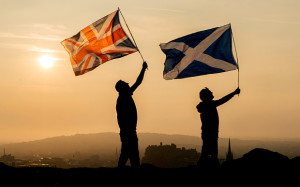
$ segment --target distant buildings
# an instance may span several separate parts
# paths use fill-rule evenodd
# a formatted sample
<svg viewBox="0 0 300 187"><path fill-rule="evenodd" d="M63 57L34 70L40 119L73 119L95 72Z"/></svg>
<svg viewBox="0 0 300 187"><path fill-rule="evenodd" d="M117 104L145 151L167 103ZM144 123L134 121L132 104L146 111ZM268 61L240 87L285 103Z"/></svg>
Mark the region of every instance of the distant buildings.
<svg viewBox="0 0 300 187"><path fill-rule="evenodd" d="M42 164L40 165L51 167L64 168L68 168L71 166L64 160L66 159L54 157L53 158L51 157L47 157L45 158L41 158L40 163Z"/></svg>
<svg viewBox="0 0 300 187"><path fill-rule="evenodd" d="M44 155L44 156L37 155L28 160L15 159L15 156L6 153L4 148L3 154L0 158L0 162L10 166L17 167L46 167L69 168L86 167L90 168L109 167L116 167L118 162L119 156L119 152L116 147L115 153L110 156L104 155L86 155L82 156L78 151L72 157L66 158L68 157L62 158ZM148 163L158 167L167 168L175 168L186 167L196 165L199 159L201 154L195 149L186 149L185 147L179 148L174 144L164 146L162 142L158 145L149 145L145 150L144 157L141 159L141 163L144 164ZM220 163L233 160L233 156L230 139L229 138L228 145L228 149L225 158L220 159Z"/></svg>
<svg viewBox="0 0 300 187"><path fill-rule="evenodd" d="M11 166L15 166L15 161L16 161L14 156L13 156L10 154L7 155L5 152L5 148L4 147L4 152L2 156L0 158L0 162L1 162L7 165Z"/></svg>
<svg viewBox="0 0 300 187"><path fill-rule="evenodd" d="M118 164L117 163L116 159L111 159L103 158L98 155L94 155L88 156L81 158L74 158L70 159L58 157L38 156L33 157L29 160L25 160L15 159L15 157L10 154L6 154L5 150L4 148L3 154L0 158L0 162L5 164L6 165L16 167L43 167L64 168L71 168L86 167L90 168L109 167L114 167Z"/></svg>
<svg viewBox="0 0 300 187"><path fill-rule="evenodd" d="M181 148L177 148L175 144L167 145L163 145L161 141L160 145L150 145L146 148L144 158L143 156L142 163L146 163L151 164L158 167L169 168L174 168L185 167L196 164L201 154L197 152L196 149L186 149L185 147Z"/></svg>
<svg viewBox="0 0 300 187"><path fill-rule="evenodd" d="M226 156L226 161L230 161L233 160L233 154L231 150L230 140L229 138L228 150Z"/></svg>

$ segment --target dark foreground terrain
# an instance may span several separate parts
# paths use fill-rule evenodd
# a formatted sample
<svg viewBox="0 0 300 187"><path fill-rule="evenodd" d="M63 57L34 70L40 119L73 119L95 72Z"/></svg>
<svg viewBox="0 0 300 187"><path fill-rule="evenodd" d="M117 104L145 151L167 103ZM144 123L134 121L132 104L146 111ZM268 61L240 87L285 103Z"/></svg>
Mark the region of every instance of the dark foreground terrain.
<svg viewBox="0 0 300 187"><path fill-rule="evenodd" d="M250 184L258 186L263 185L271 186L269 185L289 186L293 184L299 184L300 172L300 157L289 159L284 155L264 149L254 149L241 158L231 161L222 163L219 167L214 167L209 164L197 166L197 165L184 168L158 168L148 164L144 164L138 169L127 167L129 168L75 168L71 169L49 168L13 168L0 163L0 187L13 186L39 186L43 187L54 186L81 186L85 187L94 186L118 186L116 185L129 186L167 186L179 185L190 186L200 186L205 183L226 185L229 184L238 184L242 186Z"/></svg>

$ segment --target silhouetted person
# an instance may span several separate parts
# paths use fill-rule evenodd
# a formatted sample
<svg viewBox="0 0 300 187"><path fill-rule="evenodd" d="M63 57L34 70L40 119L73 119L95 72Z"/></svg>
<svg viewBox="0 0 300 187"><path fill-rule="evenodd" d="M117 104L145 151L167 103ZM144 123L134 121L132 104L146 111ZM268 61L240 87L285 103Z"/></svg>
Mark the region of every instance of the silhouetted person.
<svg viewBox="0 0 300 187"><path fill-rule="evenodd" d="M133 93L140 84L142 83L145 71L148 66L146 62L144 62L140 73L135 83L130 87L129 84L121 80L118 81L115 86L116 89L119 93L116 106L118 124L120 128L120 136L122 144L120 157L119 158L118 167L124 167L129 158L132 167L140 167L140 162L138 146L138 140L136 131L137 121L137 111L135 103L132 97Z"/></svg>
<svg viewBox="0 0 300 187"><path fill-rule="evenodd" d="M202 101L197 105L197 109L200 114L202 125L201 129L203 130L201 135L203 142L202 150L200 160L199 158L198 165L208 166L206 165L215 166L219 166L218 155L218 142L219 122L219 118L218 114L217 107L225 103L231 99L235 95L240 93L240 89L238 88L233 92L229 94L218 100L213 100L214 97L212 92L207 88L200 90L200 98Z"/></svg>

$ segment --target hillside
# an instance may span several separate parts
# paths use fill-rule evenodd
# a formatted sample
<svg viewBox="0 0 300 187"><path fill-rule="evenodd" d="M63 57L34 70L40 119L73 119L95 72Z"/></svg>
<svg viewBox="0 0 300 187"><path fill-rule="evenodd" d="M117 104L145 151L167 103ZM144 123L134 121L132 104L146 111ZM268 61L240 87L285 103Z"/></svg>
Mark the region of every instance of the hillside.
<svg viewBox="0 0 300 187"><path fill-rule="evenodd" d="M115 156L116 152L120 152L120 139L118 133L96 133L94 134L78 134L70 136L62 136L49 138L33 141L1 145L0 146L0 150L5 149L7 154L12 154L17 158L22 159L33 155L48 156L71 157L75 154L80 154L81 156L90 155L101 155L101 157L110 157ZM231 139L231 147L235 158L241 157L244 154L255 148L263 148L272 150L288 156L290 158L300 155L300 142L294 141L277 141L247 140ZM164 144L169 144L173 143L177 145L177 147L196 148L200 153L201 149L202 143L201 137L181 135L172 135L152 133L138 133L141 157L144 153L145 148L149 145L159 145L161 141ZM225 157L228 146L228 138L219 138L219 158Z"/></svg>
<svg viewBox="0 0 300 187"><path fill-rule="evenodd" d="M245 184L271 186L291 186L297 184L299 176L300 156L290 160L284 155L264 149L260 149L256 148L245 154L241 158L225 162L218 166L212 165L208 162L197 165L192 165L188 167L176 168L161 168L148 164L142 164L140 168L133 168L129 167L123 168L108 167L92 168L73 168L67 169L44 167L32 167L16 168L0 163L1 186L60 186L64 187L69 186L97 186L114 185L119 184L125 186L134 184L142 185L147 183L149 185L187 186L209 182L209 186L222 185Z"/></svg>

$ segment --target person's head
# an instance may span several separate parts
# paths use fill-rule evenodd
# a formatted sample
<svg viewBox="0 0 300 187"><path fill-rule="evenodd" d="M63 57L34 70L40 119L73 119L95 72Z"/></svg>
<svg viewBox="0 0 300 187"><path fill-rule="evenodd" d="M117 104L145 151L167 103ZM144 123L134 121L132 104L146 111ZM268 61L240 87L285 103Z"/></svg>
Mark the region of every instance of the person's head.
<svg viewBox="0 0 300 187"><path fill-rule="evenodd" d="M207 88L202 89L199 94L200 95L200 99L203 101L211 101L214 97L212 92L206 87Z"/></svg>
<svg viewBox="0 0 300 187"><path fill-rule="evenodd" d="M129 88L129 84L121 80L120 80L116 83L115 88L119 93L121 92L128 91L130 87Z"/></svg>

